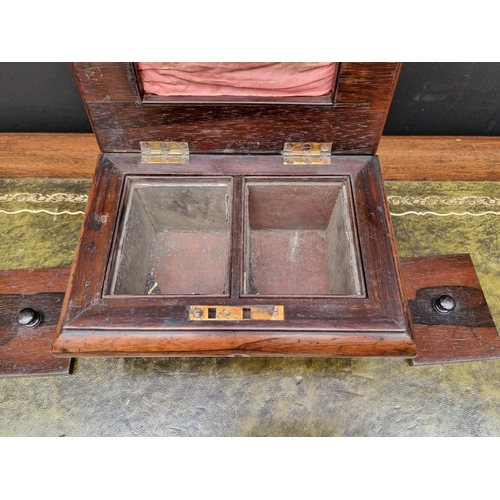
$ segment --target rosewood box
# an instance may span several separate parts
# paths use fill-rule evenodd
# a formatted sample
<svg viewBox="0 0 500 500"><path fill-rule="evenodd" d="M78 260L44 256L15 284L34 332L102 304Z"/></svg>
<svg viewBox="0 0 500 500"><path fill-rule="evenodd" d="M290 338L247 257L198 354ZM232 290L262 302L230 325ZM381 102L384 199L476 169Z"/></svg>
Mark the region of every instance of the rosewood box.
<svg viewBox="0 0 500 500"><path fill-rule="evenodd" d="M98 162L53 352L62 356L388 356L413 357L417 351L410 332L408 315L376 151L401 66L395 63L252 63L248 64L104 63L74 63L74 71L102 152Z"/></svg>

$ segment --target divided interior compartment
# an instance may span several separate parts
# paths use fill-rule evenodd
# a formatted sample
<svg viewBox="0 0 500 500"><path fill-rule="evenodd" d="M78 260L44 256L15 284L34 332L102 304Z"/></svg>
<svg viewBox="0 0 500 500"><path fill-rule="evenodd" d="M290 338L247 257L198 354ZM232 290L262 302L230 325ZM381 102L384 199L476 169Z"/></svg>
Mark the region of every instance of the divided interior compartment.
<svg viewBox="0 0 500 500"><path fill-rule="evenodd" d="M206 180L195 178L140 178L129 177L123 206L124 216L119 229L116 252L114 253L111 276L110 294L123 295L227 295L229 279L230 219L231 180L226 178L213 178Z"/></svg>
<svg viewBox="0 0 500 500"><path fill-rule="evenodd" d="M232 178L154 177L129 176L126 181L121 219L111 259L108 293L112 295L229 296L231 262L243 255L242 296L364 296L365 292L348 177L332 177L317 179L302 177L244 177L243 204L244 213L233 214ZM235 216L239 222L236 230L243 233L244 246L242 254L238 252L231 256L231 220Z"/></svg>
<svg viewBox="0 0 500 500"><path fill-rule="evenodd" d="M245 243L245 275L244 292L249 295L296 296L333 295L364 296L364 284L361 278L361 265L355 230L353 206L350 199L348 178L339 177L326 179L320 181L302 178L249 180L246 184Z"/></svg>

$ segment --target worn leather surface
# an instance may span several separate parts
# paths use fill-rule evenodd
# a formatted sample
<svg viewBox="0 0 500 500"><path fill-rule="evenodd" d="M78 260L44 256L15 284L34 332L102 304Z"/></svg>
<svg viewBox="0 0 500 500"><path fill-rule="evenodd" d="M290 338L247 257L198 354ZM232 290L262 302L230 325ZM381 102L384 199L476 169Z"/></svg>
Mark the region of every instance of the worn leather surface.
<svg viewBox="0 0 500 500"><path fill-rule="evenodd" d="M411 367L407 361L395 359L365 359L141 358L76 359L73 375L64 376L0 379L0 436L388 436L495 436L500 434L500 361L494 361ZM402 257L449 253L471 253L496 325L500 324L499 278L500 254L500 183L387 183L387 191L398 248ZM42 201L15 201L14 193L86 194L90 183L78 181L0 181L0 232L11 236L0 240L0 267L5 268L67 266L71 261L82 218L81 214L51 215L36 211L46 207ZM82 211L86 203L64 195L61 202L49 202L51 210ZM35 240L24 233L31 230L40 236ZM24 209L32 212L9 213Z"/></svg>
<svg viewBox="0 0 500 500"><path fill-rule="evenodd" d="M51 179L39 180L18 180L0 179L0 269L11 269L65 267L71 266L76 246L90 187L90 180L76 180L72 181Z"/></svg>

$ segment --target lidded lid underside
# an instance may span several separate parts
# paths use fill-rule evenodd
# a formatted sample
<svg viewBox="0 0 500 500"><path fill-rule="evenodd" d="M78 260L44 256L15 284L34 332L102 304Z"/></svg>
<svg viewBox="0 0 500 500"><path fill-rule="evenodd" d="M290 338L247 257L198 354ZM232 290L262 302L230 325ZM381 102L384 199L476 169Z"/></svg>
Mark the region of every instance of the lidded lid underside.
<svg viewBox="0 0 500 500"><path fill-rule="evenodd" d="M99 144L103 152L140 152L140 143L146 141L180 141L188 143L190 153L247 154L280 154L287 142L307 142L332 143L332 154L374 154L381 136L400 68L400 63L74 63L73 68Z"/></svg>

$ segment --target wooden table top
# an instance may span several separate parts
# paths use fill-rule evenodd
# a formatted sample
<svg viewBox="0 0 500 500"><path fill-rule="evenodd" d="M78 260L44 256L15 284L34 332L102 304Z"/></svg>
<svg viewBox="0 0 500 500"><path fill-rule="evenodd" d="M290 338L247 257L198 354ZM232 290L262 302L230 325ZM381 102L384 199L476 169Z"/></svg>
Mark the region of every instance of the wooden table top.
<svg viewBox="0 0 500 500"><path fill-rule="evenodd" d="M407 180L452 181L464 180L477 181L500 181L500 137L452 136L382 136L378 151L384 180ZM88 178L92 177L100 151L93 134L4 133L0 133L0 178Z"/></svg>

